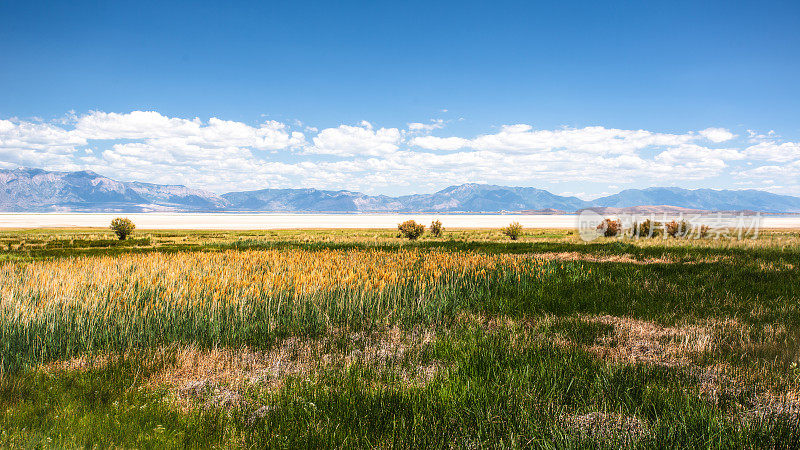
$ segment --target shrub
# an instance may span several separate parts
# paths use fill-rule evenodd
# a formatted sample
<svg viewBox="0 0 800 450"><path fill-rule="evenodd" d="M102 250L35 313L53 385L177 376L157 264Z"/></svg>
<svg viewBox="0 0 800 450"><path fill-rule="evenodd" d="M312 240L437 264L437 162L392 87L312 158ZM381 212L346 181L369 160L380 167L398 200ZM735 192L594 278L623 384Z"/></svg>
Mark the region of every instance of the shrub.
<svg viewBox="0 0 800 450"><path fill-rule="evenodd" d="M430 232L433 236L437 237L441 236L444 230L441 221L437 219L437 220L432 221L430 226L429 228Z"/></svg>
<svg viewBox="0 0 800 450"><path fill-rule="evenodd" d="M522 225L515 221L508 225L507 227L501 228L501 232L512 240L516 240L522 233Z"/></svg>
<svg viewBox="0 0 800 450"><path fill-rule="evenodd" d="M638 225L638 237L658 237L662 235L663 229L663 224L659 222L655 222L649 219L647 219Z"/></svg>
<svg viewBox="0 0 800 450"><path fill-rule="evenodd" d="M605 237L611 237L618 236L622 231L622 224L620 220L604 219L596 228L601 231Z"/></svg>
<svg viewBox="0 0 800 450"><path fill-rule="evenodd" d="M406 238L410 240L415 240L424 233L425 226L421 224L417 224L414 220L408 220L398 225L399 235Z"/></svg>
<svg viewBox="0 0 800 450"><path fill-rule="evenodd" d="M689 234L690 230L690 225L684 220L678 222L674 220L666 224L666 230L667 234L671 237L678 238L684 237Z"/></svg>
<svg viewBox="0 0 800 450"><path fill-rule="evenodd" d="M134 232L135 226L133 222L127 218L116 218L112 220L110 227L114 232L120 240L124 240Z"/></svg>

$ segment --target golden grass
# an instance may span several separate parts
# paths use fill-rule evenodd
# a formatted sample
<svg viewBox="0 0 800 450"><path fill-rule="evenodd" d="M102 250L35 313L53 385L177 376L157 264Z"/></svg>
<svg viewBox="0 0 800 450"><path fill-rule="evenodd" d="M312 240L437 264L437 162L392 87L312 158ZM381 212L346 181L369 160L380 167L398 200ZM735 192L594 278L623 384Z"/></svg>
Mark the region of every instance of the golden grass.
<svg viewBox="0 0 800 450"><path fill-rule="evenodd" d="M380 293L391 289L401 283L412 282L423 291L454 278L466 275L478 278L500 267L523 273L534 272L543 268L540 260L521 255L409 250L392 251L368 250L327 250L313 251L292 249L288 250L270 250L181 253L155 253L48 260L0 265L0 293L6 317L14 316L18 319L33 318L52 312L55 307L69 306L89 310L103 309L106 315L134 307L143 309L142 313L176 307L184 309L199 306L227 306L248 300L272 298L290 292L295 295L308 295L337 288ZM140 298L148 299L144 306L135 302Z"/></svg>

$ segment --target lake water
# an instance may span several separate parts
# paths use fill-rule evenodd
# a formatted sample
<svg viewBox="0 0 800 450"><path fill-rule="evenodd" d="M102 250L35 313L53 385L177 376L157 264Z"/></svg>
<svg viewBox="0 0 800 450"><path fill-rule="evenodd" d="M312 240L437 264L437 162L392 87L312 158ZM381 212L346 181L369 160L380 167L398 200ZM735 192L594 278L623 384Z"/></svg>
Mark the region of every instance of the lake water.
<svg viewBox="0 0 800 450"><path fill-rule="evenodd" d="M426 225L435 219L440 219L445 227L456 228L495 228L507 225L514 220L527 228L578 228L578 215L469 214L285 214L263 213L242 214L224 213L209 214L201 213L155 213L121 214L117 213L79 214L47 213L38 214L22 213L0 213L0 228L96 227L107 227L113 218L121 216L130 218L139 229L222 229L227 230L325 228L395 228L399 222L411 219ZM800 216L763 216L761 220L761 228L800 228Z"/></svg>

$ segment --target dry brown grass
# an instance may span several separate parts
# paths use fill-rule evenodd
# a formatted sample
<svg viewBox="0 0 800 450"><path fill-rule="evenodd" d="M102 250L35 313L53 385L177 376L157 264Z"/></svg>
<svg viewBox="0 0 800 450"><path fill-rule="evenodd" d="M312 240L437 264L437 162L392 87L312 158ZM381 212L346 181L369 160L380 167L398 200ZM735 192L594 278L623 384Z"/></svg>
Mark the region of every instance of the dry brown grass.
<svg viewBox="0 0 800 450"><path fill-rule="evenodd" d="M752 374L725 363L719 362L704 366L697 364L701 357L716 354L724 340L719 330L725 330L729 335L731 329L745 330L745 326L735 321L711 322L704 325L661 326L650 322L614 316L599 316L588 319L614 326L613 336L602 338L587 349L600 357L616 363L634 364L638 363L678 368L683 370L695 379L702 399L714 404L732 402L736 404L743 418L761 418L771 415L787 415L796 419L800 417L800 386L778 389L763 383L754 382ZM754 345L744 337L739 344L744 349ZM743 330L739 336L748 336Z"/></svg>
<svg viewBox="0 0 800 450"><path fill-rule="evenodd" d="M119 355L106 354L102 355L84 355L77 357L64 360L53 361L40 365L37 369L43 373L52 374L60 372L73 372L89 370L93 368L101 368L106 366L112 362L119 359Z"/></svg>
<svg viewBox="0 0 800 450"><path fill-rule="evenodd" d="M609 263L619 263L643 265L654 264L689 264L712 263L735 263L735 257L721 255L717 256L705 255L701 257L695 256L678 256L674 254L665 254L657 258L651 257L640 258L629 253L621 254L598 254L573 251L571 252L552 252L530 253L529 256L544 260L555 261L579 261ZM757 261L759 270L776 272L794 270L795 266L784 261Z"/></svg>
<svg viewBox="0 0 800 450"><path fill-rule="evenodd" d="M576 261L599 262L629 263L634 264L669 264L682 262L677 258L669 256L664 256L660 258L652 258L638 259L629 254L613 255L598 255L576 252L544 252L531 254L539 259L561 261Z"/></svg>
<svg viewBox="0 0 800 450"><path fill-rule="evenodd" d="M645 437L649 434L649 430L644 422L635 417L619 414L615 414L599 412L591 412L591 413L580 415L567 415L563 417L563 421L568 428L573 430L582 436L600 442L612 440L616 438L621 440L620 444L633 444Z"/></svg>
<svg viewBox="0 0 800 450"><path fill-rule="evenodd" d="M274 391L280 388L289 377L304 378L330 367L346 367L358 363L380 370L393 370L407 386L422 386L447 366L436 360L428 364L409 367L403 364L411 351L416 351L433 342L435 334L429 331L416 331L405 332L395 327L381 332L340 334L333 332L321 339L310 339L288 338L269 350L258 351L246 348L232 349L201 349L191 346L180 349L174 356L174 363L166 365L149 378L148 384L153 387L167 387L179 405L187 406L198 400L219 406L234 407L241 402L241 393L245 388L254 387L260 390Z"/></svg>
<svg viewBox="0 0 800 450"><path fill-rule="evenodd" d="M450 366L436 360L423 364L411 363L422 350L437 339L437 334L429 330L418 329L407 331L395 327L369 333L348 333L333 329L322 338L314 339L287 338L267 351L244 348L203 349L193 346L162 348L154 359L168 361L147 378L147 386L166 388L178 407L186 409L198 403L235 409L244 403L242 393L249 388L270 392L280 389L289 378L306 378L328 368L344 368L357 363L380 370L391 370L404 386L421 387ZM557 318L553 316L519 319L506 316L490 316L466 313L459 316L459 325L478 326L490 333L510 332L512 348L528 346L534 341L548 342L562 347L581 348L613 364L644 364L673 368L687 374L693 379L701 397L712 404L734 403L740 417L752 419L779 414L800 418L800 391L799 387L777 389L761 384L754 384L747 372L723 362L700 363L717 353L722 345L735 345L746 349L757 345L749 341L745 326L735 320L666 326L647 321L615 316L580 316L579 320L610 325L614 330L589 345L576 344L560 333L543 333ZM636 418L593 413L569 418L569 423L592 438L610 435L627 427L634 429L628 434L638 439L646 430ZM39 368L49 372L83 370L104 365L116 359L112 354L49 363ZM772 330L776 336L787 330Z"/></svg>
<svg viewBox="0 0 800 450"><path fill-rule="evenodd" d="M581 316L580 320L612 325L613 332L596 340L593 344L584 346L571 341L567 335L556 332L541 333L557 318L550 316L541 316L534 320L520 320L504 316L490 317L477 314L466 314L461 316L462 323L474 324L493 334L501 330L513 330L512 347L522 344L529 345L532 340L552 343L563 348L582 348L613 364L644 364L676 369L693 379L701 397L712 404L733 403L737 405L736 409L743 418L762 418L769 415L788 415L796 418L800 417L800 386L797 382L792 386L777 386L755 381L752 372L718 360L722 346L734 347L737 354L754 353L766 346L777 347L786 331L779 326L774 329L768 326L757 334L767 336L765 341L753 341L747 325L734 320L710 321L699 324L682 324L666 326L647 321L615 316ZM609 419L604 414L577 418L575 423L595 422ZM593 427L605 427L594 423Z"/></svg>
<svg viewBox="0 0 800 450"><path fill-rule="evenodd" d="M591 317L586 320L612 325L614 330L613 336L604 338L587 349L603 358L616 362L653 364L671 367L687 366L699 355L710 350L713 344L713 334L708 326L689 325L666 327L647 321L604 315L606 316Z"/></svg>

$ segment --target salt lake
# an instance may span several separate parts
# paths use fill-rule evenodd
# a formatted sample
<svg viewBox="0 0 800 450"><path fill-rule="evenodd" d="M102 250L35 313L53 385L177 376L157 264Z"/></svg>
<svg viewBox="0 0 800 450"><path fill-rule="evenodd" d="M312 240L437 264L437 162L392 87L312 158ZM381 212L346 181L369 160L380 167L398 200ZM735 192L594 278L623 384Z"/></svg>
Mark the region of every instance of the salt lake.
<svg viewBox="0 0 800 450"><path fill-rule="evenodd" d="M527 228L577 228L579 224L579 215L472 214L290 214L268 213L137 213L131 214L109 213L0 213L0 228L106 227L113 218L121 216L130 218L139 229L209 229L232 230L266 229L355 228L395 228L399 222L411 219L427 225L434 219L440 219L445 227L456 228L497 228L516 221ZM762 228L800 228L800 216L764 216L760 218Z"/></svg>

